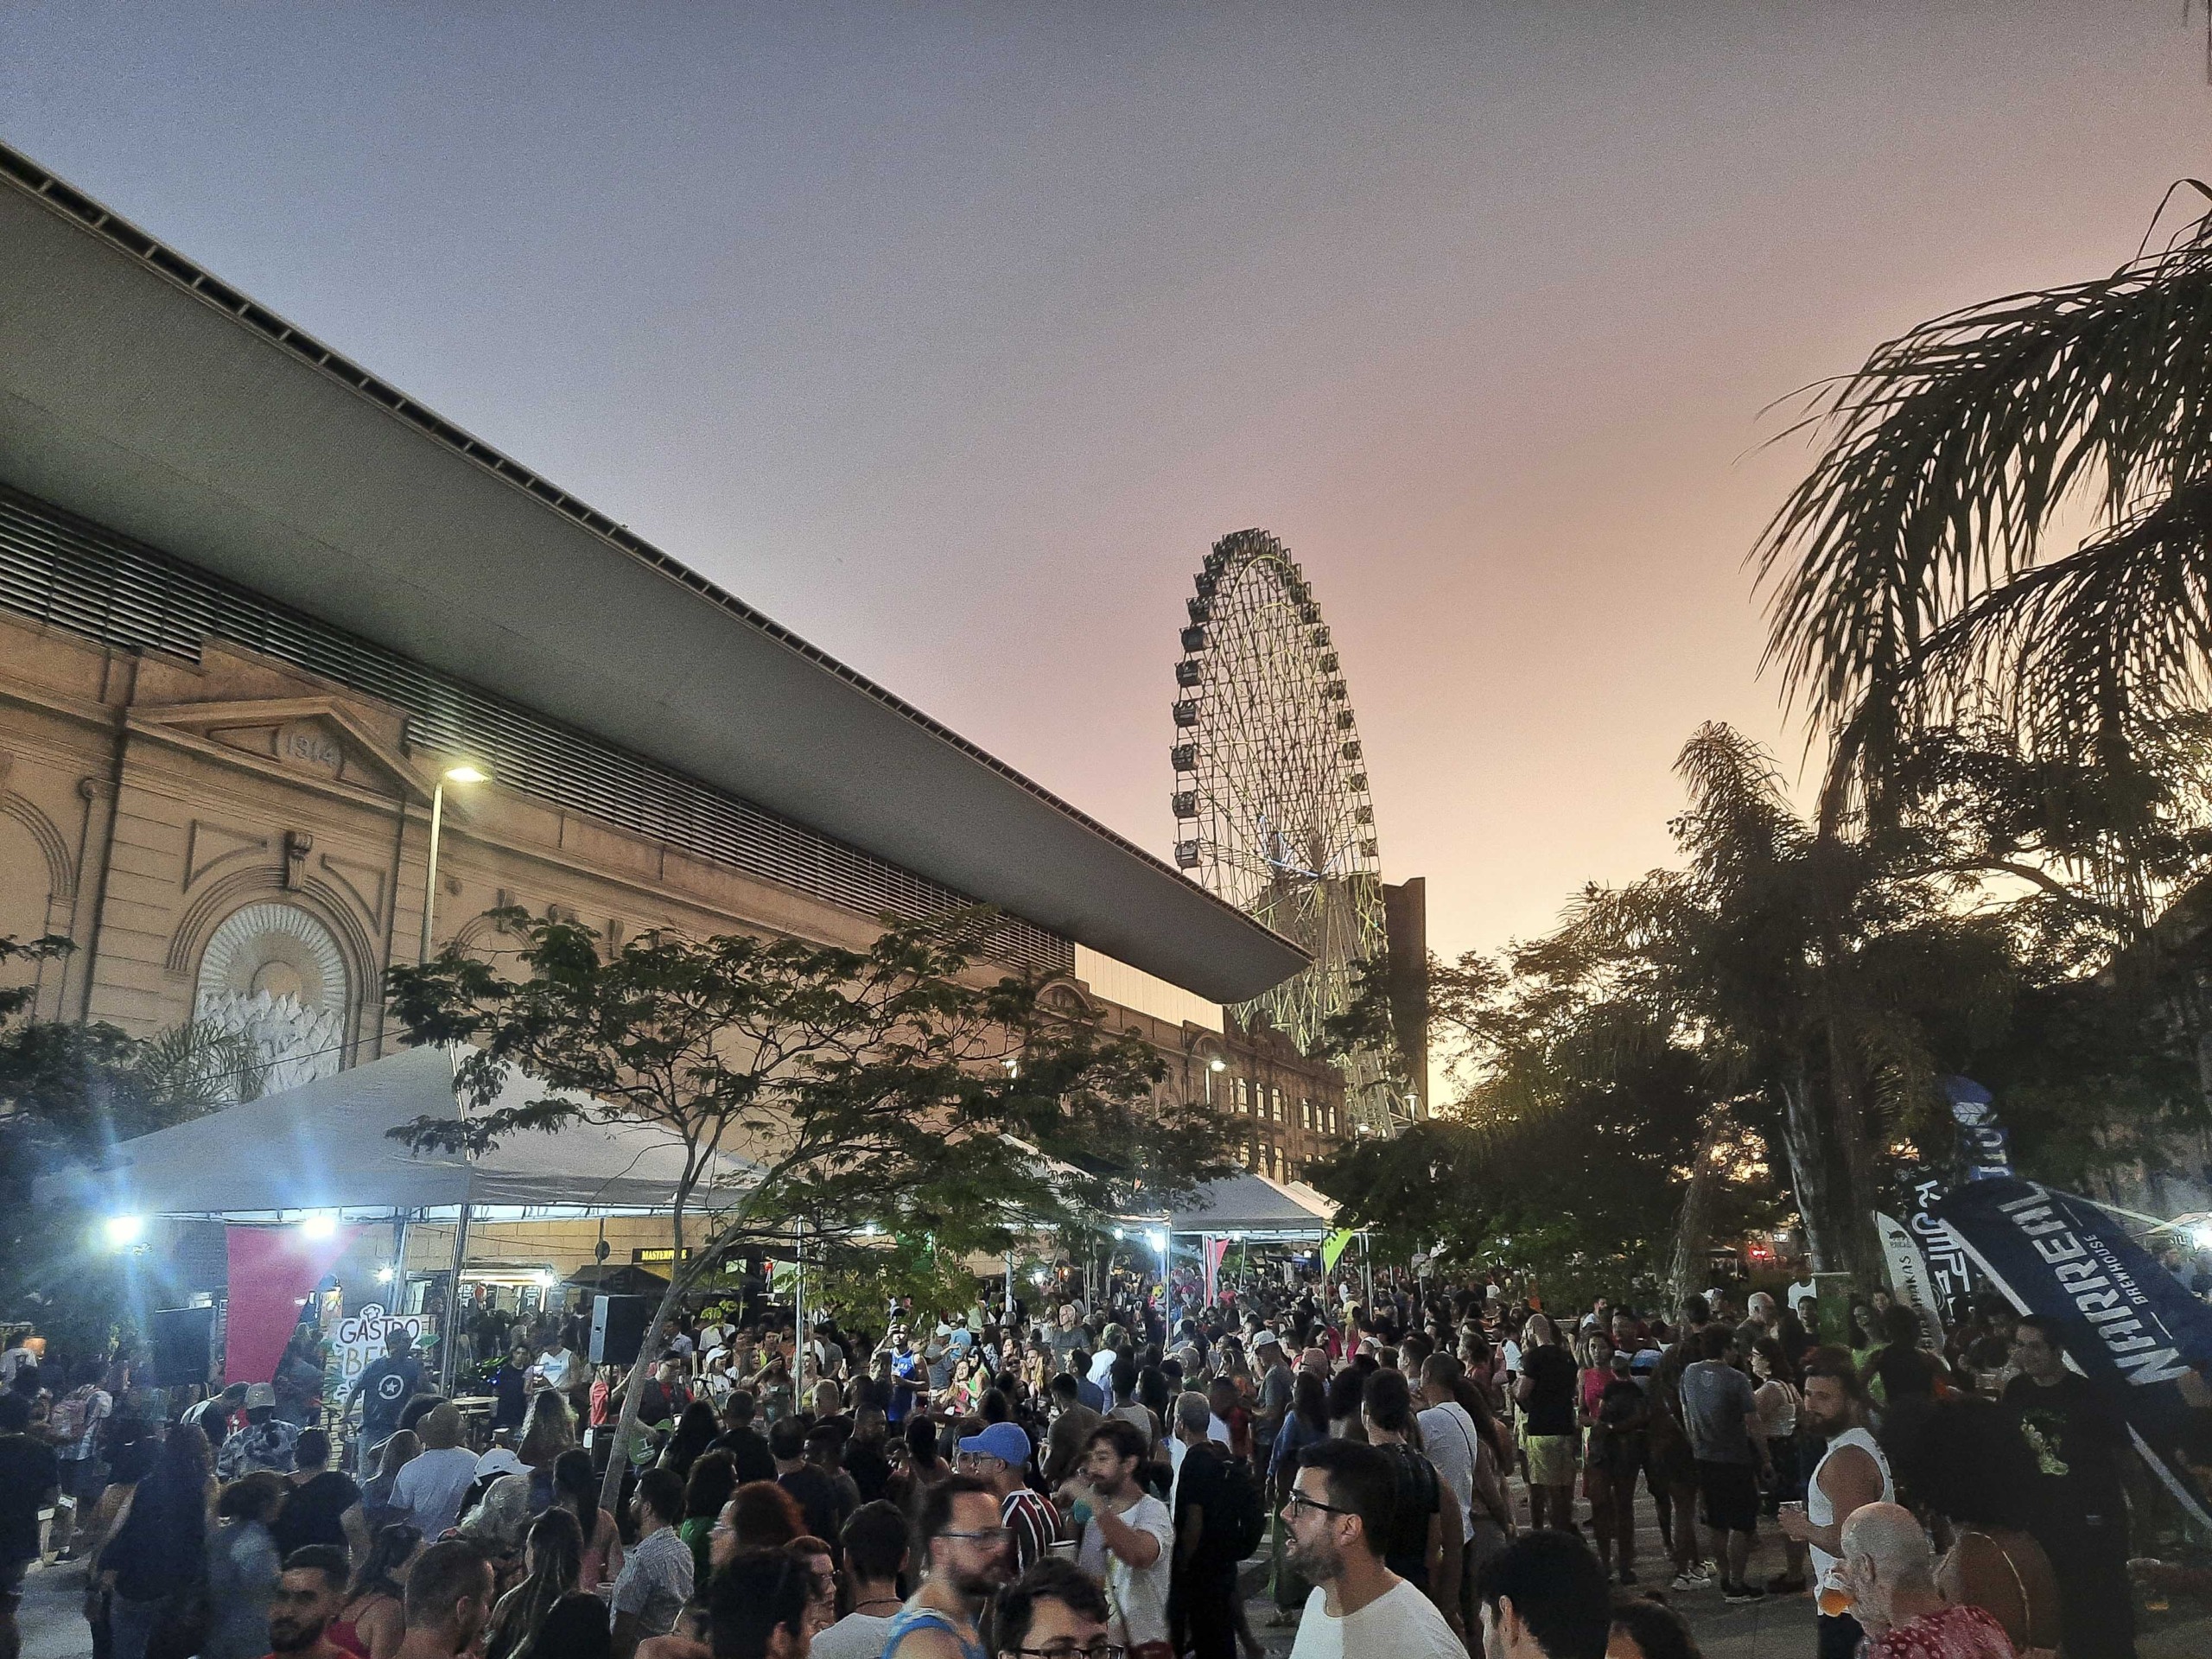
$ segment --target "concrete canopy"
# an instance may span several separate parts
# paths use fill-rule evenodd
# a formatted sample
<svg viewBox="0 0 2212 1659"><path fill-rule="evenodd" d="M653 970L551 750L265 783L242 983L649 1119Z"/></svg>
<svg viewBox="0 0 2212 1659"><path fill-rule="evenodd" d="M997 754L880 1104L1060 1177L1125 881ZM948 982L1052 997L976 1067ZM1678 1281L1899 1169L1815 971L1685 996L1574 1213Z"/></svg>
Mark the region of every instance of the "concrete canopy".
<svg viewBox="0 0 2212 1659"><path fill-rule="evenodd" d="M988 754L744 605L633 534L329 350L22 156L0 146L0 480L425 664L1222 1003L1249 1000L1303 968L1304 952Z"/></svg>

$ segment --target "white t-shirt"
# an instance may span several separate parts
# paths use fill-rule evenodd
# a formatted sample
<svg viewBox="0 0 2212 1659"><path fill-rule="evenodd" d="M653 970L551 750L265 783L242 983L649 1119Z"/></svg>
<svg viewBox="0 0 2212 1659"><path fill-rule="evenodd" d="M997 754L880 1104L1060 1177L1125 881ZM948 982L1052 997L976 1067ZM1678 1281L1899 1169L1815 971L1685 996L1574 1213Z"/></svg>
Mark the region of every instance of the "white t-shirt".
<svg viewBox="0 0 2212 1659"><path fill-rule="evenodd" d="M1411 1583L1402 1580L1382 1596L1347 1618L1334 1618L1325 1611L1325 1588L1316 1585L1309 1596L1291 1652L1291 1659L1467 1659L1467 1651L1431 1601Z"/></svg>
<svg viewBox="0 0 2212 1659"><path fill-rule="evenodd" d="M1471 1536L1478 1431L1468 1413L1455 1401L1421 1411L1417 1420L1421 1429L1421 1450L1460 1503L1463 1538Z"/></svg>
<svg viewBox="0 0 2212 1659"><path fill-rule="evenodd" d="M1152 1567L1134 1568L1106 1549L1102 1529L1093 1521L1085 1523L1077 1559L1079 1568L1105 1587L1113 1617L1109 1630L1128 1647L1169 1640L1167 1609L1175 1540L1171 1512L1161 1500L1147 1493L1117 1516L1122 1522L1156 1537L1161 1548Z"/></svg>
<svg viewBox="0 0 2212 1659"><path fill-rule="evenodd" d="M879 1659L893 1618L855 1613L848 1615L813 1638L810 1650L812 1659Z"/></svg>
<svg viewBox="0 0 2212 1659"><path fill-rule="evenodd" d="M567 1390L576 1380L577 1358L574 1351L563 1349L557 1356L550 1351L542 1353L530 1370L543 1378L546 1385L557 1390Z"/></svg>
<svg viewBox="0 0 2212 1659"><path fill-rule="evenodd" d="M459 1507L476 1477L478 1455L461 1446L424 1450L402 1467L392 1486L392 1507L404 1510L426 1539L435 1541L446 1529L454 1524Z"/></svg>

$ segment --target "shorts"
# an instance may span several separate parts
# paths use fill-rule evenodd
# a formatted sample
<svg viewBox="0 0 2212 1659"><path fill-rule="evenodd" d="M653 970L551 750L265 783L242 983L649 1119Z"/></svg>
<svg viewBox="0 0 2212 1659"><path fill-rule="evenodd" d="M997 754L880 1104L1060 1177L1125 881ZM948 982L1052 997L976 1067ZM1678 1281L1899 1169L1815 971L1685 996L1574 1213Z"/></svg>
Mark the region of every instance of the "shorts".
<svg viewBox="0 0 2212 1659"><path fill-rule="evenodd" d="M100 1465L97 1456L59 1460L60 1490L63 1496L75 1500L96 1502L104 1491L106 1484L100 1475Z"/></svg>
<svg viewBox="0 0 2212 1659"><path fill-rule="evenodd" d="M1578 1437L1571 1434L1523 1434L1523 1448L1527 1456L1529 1484L1548 1487L1566 1487L1572 1486L1577 1467Z"/></svg>
<svg viewBox="0 0 2212 1659"><path fill-rule="evenodd" d="M1707 1523L1716 1530L1755 1532L1759 1501L1754 1469L1751 1465L1700 1460L1696 1464L1698 1488L1702 1500Z"/></svg>

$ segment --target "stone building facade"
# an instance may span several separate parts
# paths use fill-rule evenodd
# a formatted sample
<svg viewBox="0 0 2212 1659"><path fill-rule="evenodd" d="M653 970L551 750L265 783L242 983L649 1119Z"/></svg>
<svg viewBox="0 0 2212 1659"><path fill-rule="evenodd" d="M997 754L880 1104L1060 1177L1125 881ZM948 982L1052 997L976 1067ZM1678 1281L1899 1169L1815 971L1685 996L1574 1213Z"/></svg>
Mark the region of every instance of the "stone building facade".
<svg viewBox="0 0 2212 1659"><path fill-rule="evenodd" d="M0 499L0 538L73 536L74 566L13 564L0 588L0 937L66 936L76 949L49 963L11 965L14 982L35 982L39 1018L106 1020L142 1037L194 1019L251 1033L267 1061L263 1089L286 1087L391 1051L378 993L385 969L418 952L428 864L429 791L442 768L469 754L416 741L423 713L302 666L296 631L320 626L296 616L263 636L293 640L281 656L210 633L151 649L112 620L155 603L133 585L158 553L64 520L32 499ZM874 937L875 913L842 895L899 875L823 842L791 868L821 871L812 892L702 850L707 835L654 836L631 826L670 810L670 802L630 802L624 823L502 781L495 760L490 781L445 791L432 938L493 944L487 911L509 905L575 916L613 939L650 927L694 933L760 929L856 946ZM1346 1133L1339 1077L1279 1037L1105 1001L1075 975L1073 951L1041 929L1020 925L1007 934L1007 965L1060 972L1065 996L1146 1037L1171 1063L1162 1090L1210 1103L1238 1122L1247 1168L1289 1180ZM74 614L61 599L87 587L104 595L98 619ZM909 877L917 903L951 899Z"/></svg>

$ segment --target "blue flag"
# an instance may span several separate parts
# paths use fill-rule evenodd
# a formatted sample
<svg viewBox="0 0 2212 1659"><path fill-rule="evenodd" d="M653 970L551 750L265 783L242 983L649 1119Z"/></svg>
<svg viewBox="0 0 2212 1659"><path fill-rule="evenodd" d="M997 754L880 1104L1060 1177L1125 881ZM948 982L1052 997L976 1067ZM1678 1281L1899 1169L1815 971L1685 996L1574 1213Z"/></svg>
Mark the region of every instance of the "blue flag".
<svg viewBox="0 0 2212 1659"><path fill-rule="evenodd" d="M2194 1298L2101 1210L2085 1200L2017 1179L1999 1177L1968 1180L1933 1205L1981 1270L2022 1313L2055 1316L2065 1329L2065 1351L2076 1370L2120 1398L2136 1448L2200 1523L2212 1527L2212 1507L2180 1452L2192 1426L2192 1408L2184 1398L2178 1381L2212 1364L2212 1310Z"/></svg>

